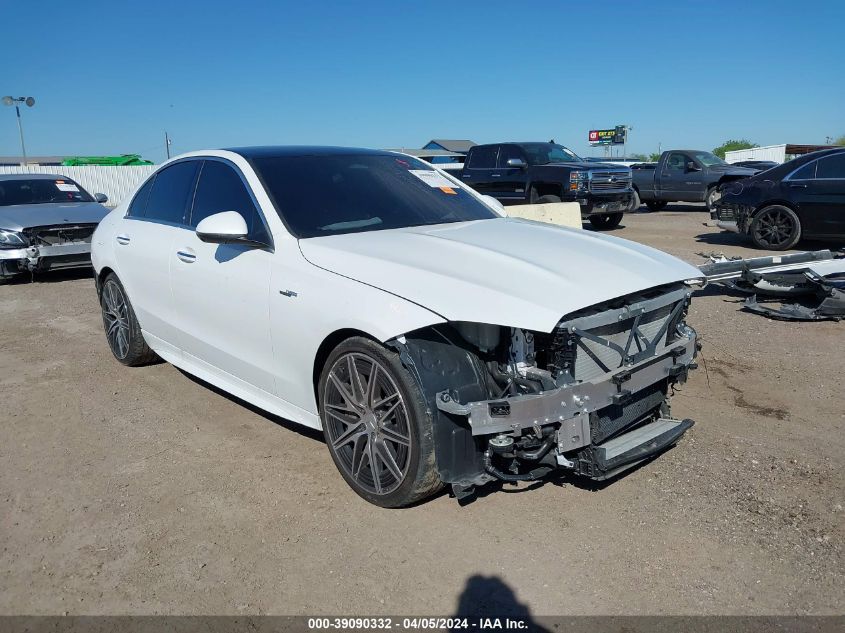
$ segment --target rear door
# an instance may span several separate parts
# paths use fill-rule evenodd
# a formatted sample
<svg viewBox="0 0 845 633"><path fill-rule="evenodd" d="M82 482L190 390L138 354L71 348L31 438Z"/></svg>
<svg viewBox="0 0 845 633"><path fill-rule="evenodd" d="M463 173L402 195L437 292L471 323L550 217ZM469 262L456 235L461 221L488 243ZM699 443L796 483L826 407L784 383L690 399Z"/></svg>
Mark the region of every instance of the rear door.
<svg viewBox="0 0 845 633"><path fill-rule="evenodd" d="M804 233L824 236L845 235L845 152L821 158L806 165L788 177L785 182L793 200L798 206Z"/></svg>
<svg viewBox="0 0 845 633"><path fill-rule="evenodd" d="M125 288L149 344L157 351L178 353L178 337L174 317L170 278L172 244L184 225L184 218L191 196L199 164L197 160L186 160L174 163L157 172L139 191L131 203L126 217L122 219L115 235L116 242L115 249L119 277Z"/></svg>
<svg viewBox="0 0 845 633"><path fill-rule="evenodd" d="M499 147L496 171L493 176L494 180L493 196L503 201L521 201L527 198L526 190L528 169L509 167L506 162L510 159L521 159L527 165L527 157L518 145L510 144L504 144Z"/></svg>
<svg viewBox="0 0 845 633"><path fill-rule="evenodd" d="M180 229L170 247L171 275L174 309L181 348L185 359L231 382L233 377L270 394L276 392L272 369L273 355L269 321L269 288L273 241L255 198L238 168L225 159L207 158L202 165L186 226ZM225 211L236 211L243 216L247 224L250 239L267 244L266 248L235 244L217 244L200 241L195 232L196 225L204 218Z"/></svg>
<svg viewBox="0 0 845 633"><path fill-rule="evenodd" d="M482 145L471 148L462 175L462 180L479 193L496 197L494 193L499 186L498 182L502 176L497 169L497 157L499 149L499 145Z"/></svg>

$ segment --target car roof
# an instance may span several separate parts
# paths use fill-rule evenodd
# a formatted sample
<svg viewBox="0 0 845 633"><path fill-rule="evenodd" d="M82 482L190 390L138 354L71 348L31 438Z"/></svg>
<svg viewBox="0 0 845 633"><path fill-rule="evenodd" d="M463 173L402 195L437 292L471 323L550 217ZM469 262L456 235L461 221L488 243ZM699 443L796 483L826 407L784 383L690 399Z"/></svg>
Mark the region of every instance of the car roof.
<svg viewBox="0 0 845 633"><path fill-rule="evenodd" d="M57 174L29 173L21 173L19 174L0 174L0 181L19 180L29 180L33 179L38 180L53 180L62 179L71 180L69 177Z"/></svg>
<svg viewBox="0 0 845 633"><path fill-rule="evenodd" d="M253 146L251 147L244 147L226 148L226 150L236 153L247 159L258 158L287 156L292 157L308 156L347 155L390 155L394 153L384 150L377 150L362 148L330 146Z"/></svg>

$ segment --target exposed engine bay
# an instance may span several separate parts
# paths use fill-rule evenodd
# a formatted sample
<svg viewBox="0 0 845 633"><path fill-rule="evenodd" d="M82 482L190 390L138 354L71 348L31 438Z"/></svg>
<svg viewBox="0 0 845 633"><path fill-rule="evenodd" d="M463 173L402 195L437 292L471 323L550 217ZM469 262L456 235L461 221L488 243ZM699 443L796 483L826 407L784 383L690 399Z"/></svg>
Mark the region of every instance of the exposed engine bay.
<svg viewBox="0 0 845 633"><path fill-rule="evenodd" d="M673 386L686 380L688 370L696 367L697 339L695 331L685 324L692 288L682 283L653 288L564 316L551 333L475 323L455 322L410 333L391 342L421 387L433 416L437 465L442 480L451 484L457 497L471 493L473 487L492 480L517 481L538 479L559 468L596 480L608 479L674 444L694 422L671 418L668 403Z"/></svg>

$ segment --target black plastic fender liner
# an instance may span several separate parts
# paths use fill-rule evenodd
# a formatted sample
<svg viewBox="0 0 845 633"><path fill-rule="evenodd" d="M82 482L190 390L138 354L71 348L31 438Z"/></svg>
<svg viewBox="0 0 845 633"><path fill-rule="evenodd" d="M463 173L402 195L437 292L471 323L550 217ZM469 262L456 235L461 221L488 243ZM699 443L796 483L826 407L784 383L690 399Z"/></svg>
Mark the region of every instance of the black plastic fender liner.
<svg viewBox="0 0 845 633"><path fill-rule="evenodd" d="M450 415L438 409L435 400L437 392L449 391L459 403L490 399L491 395L485 366L475 353L433 328L427 328L404 336L404 342L396 338L386 344L399 352L401 361L416 379L426 400L433 421L435 450L438 471L442 481L449 484L479 485L493 478L485 472L483 439L474 437L465 417Z"/></svg>

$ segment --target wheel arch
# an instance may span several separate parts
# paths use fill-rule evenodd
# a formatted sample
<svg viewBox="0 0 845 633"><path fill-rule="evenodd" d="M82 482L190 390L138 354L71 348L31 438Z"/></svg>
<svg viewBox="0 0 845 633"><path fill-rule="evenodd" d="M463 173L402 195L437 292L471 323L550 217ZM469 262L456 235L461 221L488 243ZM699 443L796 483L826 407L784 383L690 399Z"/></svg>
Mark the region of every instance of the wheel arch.
<svg viewBox="0 0 845 633"><path fill-rule="evenodd" d="M318 347L315 354L312 369L312 382L315 400L319 404L319 380L324 367L327 360L332 351L342 342L350 338L358 336L366 338L381 344L377 337L373 335L356 328L343 328L334 331L325 337Z"/></svg>

